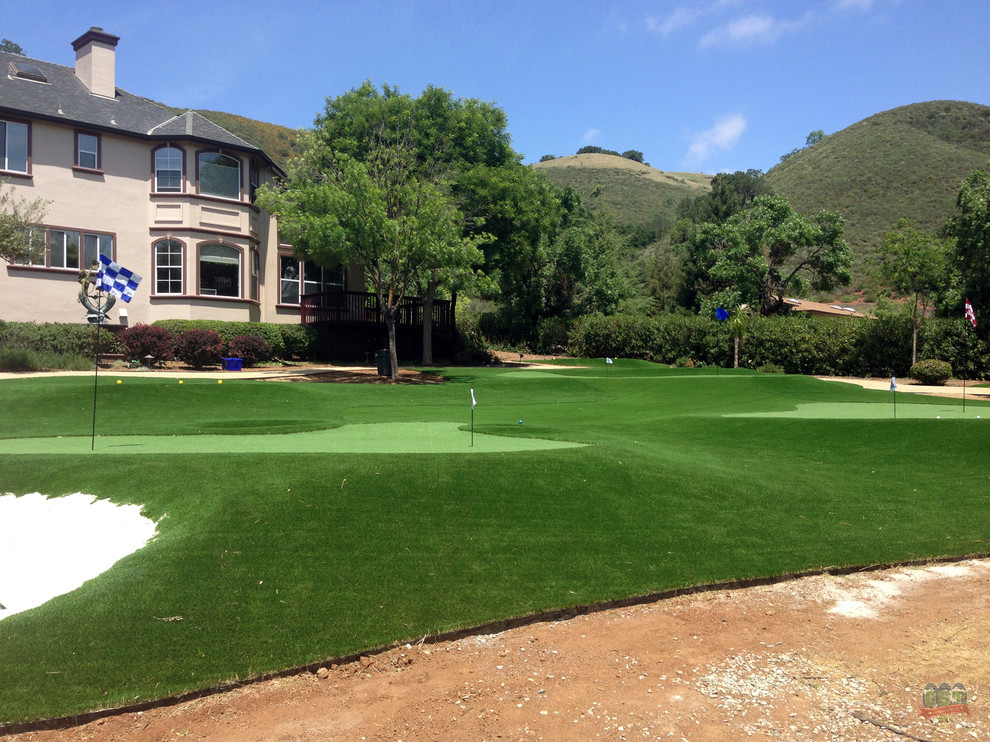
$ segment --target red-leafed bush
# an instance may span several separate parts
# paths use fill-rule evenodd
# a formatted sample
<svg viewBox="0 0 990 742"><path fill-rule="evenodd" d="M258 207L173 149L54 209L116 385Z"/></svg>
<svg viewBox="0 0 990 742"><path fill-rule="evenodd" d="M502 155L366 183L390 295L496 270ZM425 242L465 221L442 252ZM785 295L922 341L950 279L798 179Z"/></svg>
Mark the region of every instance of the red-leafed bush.
<svg viewBox="0 0 990 742"><path fill-rule="evenodd" d="M173 348L176 356L181 360L196 369L219 364L222 356L223 344L221 337L217 332L210 330L194 330L185 331L173 339Z"/></svg>
<svg viewBox="0 0 990 742"><path fill-rule="evenodd" d="M129 358L134 359L142 359L150 355L157 361L163 361L170 360L173 356L173 350L171 340L171 335L166 329L150 325L137 325L121 331L118 338Z"/></svg>
<svg viewBox="0 0 990 742"><path fill-rule="evenodd" d="M259 362L268 361L273 357L272 348L265 338L258 335L238 335L231 340L228 350L228 356L242 359L244 365L250 367Z"/></svg>

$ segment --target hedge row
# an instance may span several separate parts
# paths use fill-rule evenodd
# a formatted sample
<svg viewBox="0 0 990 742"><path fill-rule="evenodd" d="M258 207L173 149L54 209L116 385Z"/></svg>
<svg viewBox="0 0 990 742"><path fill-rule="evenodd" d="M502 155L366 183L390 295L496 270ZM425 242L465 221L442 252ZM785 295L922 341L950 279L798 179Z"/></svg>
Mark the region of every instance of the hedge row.
<svg viewBox="0 0 990 742"><path fill-rule="evenodd" d="M907 318L859 320L798 315L777 317L754 317L749 320L740 351L739 366L754 369L779 365L787 373L848 376L906 376L911 366L911 324ZM580 318L569 335L569 350L572 355L583 357L615 357L638 358L672 365L690 358L695 364L731 366L733 359L733 340L727 328L708 318L680 315L662 315L657 317L591 316ZM935 359L949 362L955 376L976 379L990 378L990 344L980 339L963 320L931 319L922 326L918 341L918 359Z"/></svg>
<svg viewBox="0 0 990 742"><path fill-rule="evenodd" d="M105 354L118 353L122 350L114 334L108 330L91 325L51 323L39 324L24 322L5 322L0 319L0 348L7 350L22 350L45 355L94 357L98 334L100 353Z"/></svg>
<svg viewBox="0 0 990 742"><path fill-rule="evenodd" d="M160 320L155 322L153 326L165 328L174 337L188 330L210 330L218 333L223 341L225 353L234 339L239 336L253 335L262 337L269 343L273 357L286 359L290 358L311 359L316 347L316 334L313 328L300 325L253 322L228 322L216 320Z"/></svg>

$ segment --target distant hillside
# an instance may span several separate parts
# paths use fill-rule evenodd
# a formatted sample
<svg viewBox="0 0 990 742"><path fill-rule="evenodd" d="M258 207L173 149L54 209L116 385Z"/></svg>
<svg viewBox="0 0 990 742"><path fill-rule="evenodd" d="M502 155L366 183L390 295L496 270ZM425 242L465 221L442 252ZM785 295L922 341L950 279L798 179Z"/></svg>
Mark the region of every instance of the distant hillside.
<svg viewBox="0 0 990 742"><path fill-rule="evenodd" d="M284 171L288 162L292 157L301 153L300 131L227 113L205 110L196 110L199 114L233 134L261 149ZM164 106L178 114L190 109Z"/></svg>
<svg viewBox="0 0 990 742"><path fill-rule="evenodd" d="M787 197L799 212L811 215L822 209L837 210L847 219L846 236L856 255L855 273L861 273L863 259L900 217L908 218L925 230L939 229L953 213L956 190L963 179L975 169L986 167L990 156L990 107L966 102L936 101L905 106L877 114L826 137L815 146L799 151L769 171L766 177L775 191Z"/></svg>
<svg viewBox="0 0 990 742"><path fill-rule="evenodd" d="M563 157L531 165L545 174L551 182L560 187L571 186L580 194L585 205L592 209L605 208L612 213L618 224L631 226L655 225L660 221L672 222L676 206L684 197L696 195L710 188L711 176L693 173L664 172L627 158L603 154L582 154Z"/></svg>

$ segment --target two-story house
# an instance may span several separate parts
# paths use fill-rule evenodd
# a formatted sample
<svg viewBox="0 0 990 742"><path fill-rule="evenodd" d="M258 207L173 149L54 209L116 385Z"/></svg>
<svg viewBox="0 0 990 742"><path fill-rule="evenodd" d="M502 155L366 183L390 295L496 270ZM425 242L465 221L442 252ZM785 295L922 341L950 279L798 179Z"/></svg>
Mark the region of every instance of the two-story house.
<svg viewBox="0 0 990 742"><path fill-rule="evenodd" d="M253 204L255 189L281 175L278 167L263 151L192 111L177 115L158 104L115 87L117 37L94 27L71 43L76 53L75 68L0 52L0 174L21 198L49 201L45 222L35 230L36 238L45 242L44 256L29 264L0 264L0 320L82 322L86 310L77 302L79 270L89 267L100 252L144 278L130 304L119 302L110 315L111 321L130 325L170 318L300 322L302 295L337 288L362 291L360 271L352 271L350 286L345 269L327 270L297 262L287 246L279 245L274 219Z"/></svg>

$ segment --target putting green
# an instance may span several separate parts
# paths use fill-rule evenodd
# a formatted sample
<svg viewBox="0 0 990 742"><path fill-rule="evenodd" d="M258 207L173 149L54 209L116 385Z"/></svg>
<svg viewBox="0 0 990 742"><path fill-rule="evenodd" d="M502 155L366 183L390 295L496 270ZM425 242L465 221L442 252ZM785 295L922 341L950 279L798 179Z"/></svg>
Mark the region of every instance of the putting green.
<svg viewBox="0 0 990 742"><path fill-rule="evenodd" d="M895 410L892 403L811 403L799 404L795 410L746 413L724 415L724 417L777 418L829 419L893 419ZM990 408L970 406L964 413L960 405L920 404L898 403L896 407L896 419L916 419L971 420L976 421L982 416L987 416L990 421Z"/></svg>
<svg viewBox="0 0 990 742"><path fill-rule="evenodd" d="M64 455L97 453L110 454L272 453L479 453L531 451L580 447L587 444L544 439L490 435L475 432L472 447L471 432L463 423L449 422L387 423L345 425L338 428L299 433L260 435L116 436L98 436L93 451L91 437L85 436L8 439L0 440L0 455L46 454Z"/></svg>

